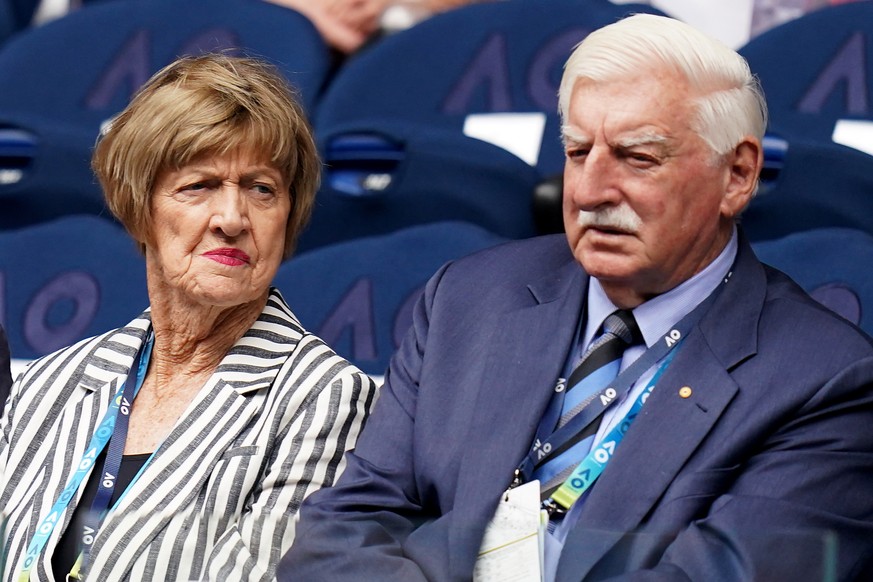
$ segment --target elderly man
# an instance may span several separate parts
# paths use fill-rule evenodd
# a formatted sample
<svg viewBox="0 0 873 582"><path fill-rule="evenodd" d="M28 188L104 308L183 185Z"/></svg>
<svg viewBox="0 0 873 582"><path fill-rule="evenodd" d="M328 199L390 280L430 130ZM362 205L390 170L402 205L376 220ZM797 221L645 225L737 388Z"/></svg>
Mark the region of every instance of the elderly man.
<svg viewBox="0 0 873 582"><path fill-rule="evenodd" d="M873 354L870 338L811 300L788 277L760 263L735 223L754 193L761 165L766 109L761 91L742 57L678 21L640 14L591 33L569 58L559 94L566 149L564 216L567 235L512 242L445 266L431 280L415 312L413 328L391 363L377 407L336 488L315 493L303 507L295 545L278 570L284 580L468 580L604 580L863 580L873 545Z"/></svg>

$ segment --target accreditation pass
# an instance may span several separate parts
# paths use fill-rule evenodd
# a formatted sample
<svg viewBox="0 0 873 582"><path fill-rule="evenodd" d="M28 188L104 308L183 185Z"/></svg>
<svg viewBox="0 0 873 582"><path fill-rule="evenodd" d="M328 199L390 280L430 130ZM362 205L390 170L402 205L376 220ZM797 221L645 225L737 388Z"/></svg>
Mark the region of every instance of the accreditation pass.
<svg viewBox="0 0 873 582"><path fill-rule="evenodd" d="M474 570L473 577L474 582L543 582L543 546L547 516L541 509L539 481L535 480L508 490L502 495L494 516L486 528Z"/></svg>

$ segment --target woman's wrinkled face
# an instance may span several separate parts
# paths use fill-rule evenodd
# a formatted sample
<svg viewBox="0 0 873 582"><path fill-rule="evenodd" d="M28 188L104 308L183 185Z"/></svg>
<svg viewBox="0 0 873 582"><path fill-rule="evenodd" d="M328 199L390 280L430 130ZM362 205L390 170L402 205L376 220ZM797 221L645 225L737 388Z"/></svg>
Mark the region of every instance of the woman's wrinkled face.
<svg viewBox="0 0 873 582"><path fill-rule="evenodd" d="M281 173L260 157L243 150L221 156L204 156L177 170L168 170L158 176L151 198L152 229L145 245L150 284L154 282L172 295L206 306L230 307L254 301L265 294L282 260L288 218L291 208L289 188Z"/></svg>

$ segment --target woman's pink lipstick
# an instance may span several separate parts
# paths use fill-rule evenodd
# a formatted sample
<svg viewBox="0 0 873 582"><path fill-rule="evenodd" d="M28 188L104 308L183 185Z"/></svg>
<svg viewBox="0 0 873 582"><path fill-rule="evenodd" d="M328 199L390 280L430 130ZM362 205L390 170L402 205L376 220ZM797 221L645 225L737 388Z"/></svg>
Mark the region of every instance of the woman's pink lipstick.
<svg viewBox="0 0 873 582"><path fill-rule="evenodd" d="M218 248L204 253L203 256L224 265L233 266L241 266L249 263L250 259L249 255L240 249L232 248Z"/></svg>

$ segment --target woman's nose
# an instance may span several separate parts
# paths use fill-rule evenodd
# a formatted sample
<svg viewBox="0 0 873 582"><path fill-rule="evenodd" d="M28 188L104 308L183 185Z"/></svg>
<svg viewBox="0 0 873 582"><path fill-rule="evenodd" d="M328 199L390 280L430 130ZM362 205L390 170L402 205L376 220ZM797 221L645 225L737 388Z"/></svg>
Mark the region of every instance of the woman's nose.
<svg viewBox="0 0 873 582"><path fill-rule="evenodd" d="M218 231L229 237L235 237L246 231L250 225L247 206L245 199L238 185L223 185L220 193L213 198L214 203L210 220L210 226L214 231Z"/></svg>

